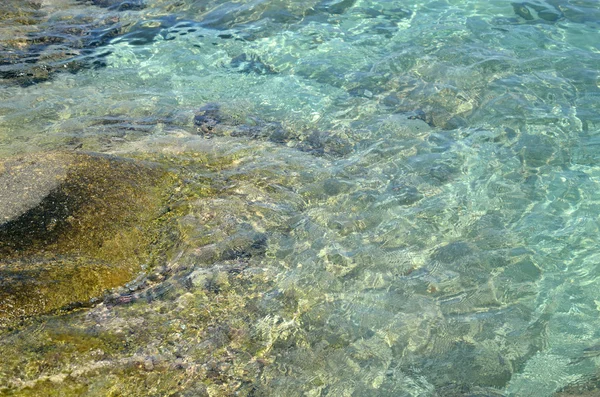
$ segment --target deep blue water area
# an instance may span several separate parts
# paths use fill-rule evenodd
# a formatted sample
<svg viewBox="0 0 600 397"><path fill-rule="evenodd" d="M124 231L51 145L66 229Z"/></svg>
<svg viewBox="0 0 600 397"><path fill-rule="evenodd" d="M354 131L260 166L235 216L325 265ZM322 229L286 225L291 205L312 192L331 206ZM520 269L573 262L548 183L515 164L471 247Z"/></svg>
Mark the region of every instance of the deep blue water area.
<svg viewBox="0 0 600 397"><path fill-rule="evenodd" d="M237 364L209 368L191 353L195 348L214 349L205 333L192 340L183 330L179 338L160 334L106 356L56 354L56 361L18 372L15 360L0 365L0 395L22 395L44 384L69 385L81 395L166 395L159 381L148 378L131 389L118 389L128 357L153 356L185 362L188 371L175 395L320 396L570 396L599 392L600 283L600 3L596 0L338 0L127 0L8 0L0 5L0 159L38 151L69 150L90 151L135 158L173 156L190 186L219 185L217 196L207 199L187 199L178 222L183 232L169 264L180 263L169 294L131 306L94 305L81 312L35 320L57 329L75 329L85 320L103 318L95 333L112 333L156 322L192 329L199 293L218 300L219 288L200 292L205 269L218 273L239 261L240 275L263 274L266 282L252 292L254 319L245 325L247 338L259 346L249 358L231 337L217 346ZM214 260L201 255L208 239L253 238L260 233L252 255L234 249ZM1 351L18 339L33 340L40 327L30 325L0 334ZM194 152L228 166L191 166ZM181 369L153 364L166 378ZM230 328L246 319L222 316ZM251 375L231 370L242 361ZM170 305L180 308L161 312L152 305ZM43 354L40 349L26 354L28 362Z"/></svg>

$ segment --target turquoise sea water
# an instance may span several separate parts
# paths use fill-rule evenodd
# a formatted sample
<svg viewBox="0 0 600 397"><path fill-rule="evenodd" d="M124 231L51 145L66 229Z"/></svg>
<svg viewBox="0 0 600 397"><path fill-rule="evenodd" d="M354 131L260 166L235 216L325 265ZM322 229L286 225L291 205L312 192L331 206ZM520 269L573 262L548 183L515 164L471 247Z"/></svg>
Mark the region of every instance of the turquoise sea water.
<svg viewBox="0 0 600 397"><path fill-rule="evenodd" d="M144 154L179 156L184 160L196 153L234 160L225 168L186 167L187 184L219 186L215 198L182 202L186 209L179 222L185 232L168 262L176 267L172 292L153 300L112 308L104 303L78 313L39 320L46 329L119 334L119 330L138 330L160 321L189 331L149 334L102 360L88 352L29 369L26 365L44 354L40 349L23 352L23 361L0 364L0 393L18 394L45 382L85 385L85 395L119 395L117 374L131 357L153 356L184 361L188 369L178 395L345 396L563 396L598 390L600 333L600 4L595 0L536 0L517 4L506 0L334 1L240 0L236 1L151 0L125 3L50 0L39 3L31 24L18 15L1 21L0 158L38 150L77 149L129 156ZM194 320L185 314L199 304L194 298L204 270L230 266L232 262L202 259L207 236L247 236L249 228L266 236L266 253L244 259L242 275L261 275L269 281L253 293L253 321L246 326L249 338L259 346L264 365L242 381L232 376L198 392L207 381L206 362L194 361L194 349L211 350L210 335L190 335ZM9 352L16 339L36 345L40 327L33 325L0 335L1 350ZM229 340L218 345L230 353L232 362L256 363ZM129 395L165 395L159 384L148 381ZM31 38L53 35L59 38L31 50ZM7 2L6 9L23 10L27 5ZM163 374L181 370L165 364ZM51 72L38 79L40 66ZM212 373L225 373L229 368L217 367ZM226 319L229 325L245 319Z"/></svg>

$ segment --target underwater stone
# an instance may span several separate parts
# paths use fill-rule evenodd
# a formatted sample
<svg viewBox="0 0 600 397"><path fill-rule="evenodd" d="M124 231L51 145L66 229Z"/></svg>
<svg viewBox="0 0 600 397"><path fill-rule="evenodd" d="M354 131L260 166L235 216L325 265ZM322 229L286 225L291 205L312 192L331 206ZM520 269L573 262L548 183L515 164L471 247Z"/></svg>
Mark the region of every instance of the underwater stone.
<svg viewBox="0 0 600 397"><path fill-rule="evenodd" d="M456 173L456 169L453 168L447 165L442 163L443 164L437 164L431 167L430 172L429 170L429 175L436 180L443 183L447 182L452 179L453 175Z"/></svg>
<svg viewBox="0 0 600 397"><path fill-rule="evenodd" d="M253 139L267 139L272 142L292 147L302 151L317 155L324 155L343 156L352 152L353 148L348 139L337 135L329 131L292 131L285 129L281 122L275 121L270 122L257 117L247 117L242 121L238 118L229 115L222 111L221 106L217 103L208 103L198 109L194 117L194 124L199 132L204 133L209 137L213 134L217 136L246 137Z"/></svg>
<svg viewBox="0 0 600 397"><path fill-rule="evenodd" d="M542 10L538 12L538 16L543 19L550 22L554 22L558 20L560 18L560 14L556 12L554 12L550 10Z"/></svg>
<svg viewBox="0 0 600 397"><path fill-rule="evenodd" d="M109 51L96 51L97 47L105 45L114 37L122 33L124 26L112 15L106 13L94 17L92 23L84 12L67 21L52 12L53 7L42 7L42 1L5 1L0 2L0 21L5 21L16 34L0 38L0 47L3 51L0 61L0 81L17 84L25 87L49 80L58 73L67 72L74 73L82 69L104 67L106 63L103 58L107 56ZM119 1L120 7L117 11L134 8L138 0L133 1Z"/></svg>
<svg viewBox="0 0 600 397"><path fill-rule="evenodd" d="M331 14L344 14L347 10L355 5L356 0L324 0L315 6L315 9L322 12L327 12Z"/></svg>
<svg viewBox="0 0 600 397"><path fill-rule="evenodd" d="M540 268L536 265L529 259L525 259L521 261L505 268L505 275L510 278L512 283L525 283L534 282L538 280L542 275Z"/></svg>
<svg viewBox="0 0 600 397"><path fill-rule="evenodd" d="M194 123L198 128L201 131L207 134L212 133L215 126L222 122L222 117L220 111L220 106L215 103L208 103L200 108L194 117Z"/></svg>
<svg viewBox="0 0 600 397"><path fill-rule="evenodd" d="M126 10L137 10L142 9L146 6L144 0L92 0L92 4L99 7L107 8L111 10L123 11Z"/></svg>
<svg viewBox="0 0 600 397"><path fill-rule="evenodd" d="M302 140L297 147L301 150L315 154L326 154L338 156L343 156L349 154L352 150L350 143L347 139L334 135L327 131L314 131L303 140Z"/></svg>
<svg viewBox="0 0 600 397"><path fill-rule="evenodd" d="M327 178L323 183L323 189L325 193L329 196L334 196L348 190L349 186L348 184L343 182L338 179L334 178Z"/></svg>
<svg viewBox="0 0 600 397"><path fill-rule="evenodd" d="M395 184L389 186L388 191L393 194L396 202L401 205L410 205L422 199L423 197L422 195L415 187L403 184Z"/></svg>
<svg viewBox="0 0 600 397"><path fill-rule="evenodd" d="M550 139L546 137L535 135L524 134L517 144L517 149L522 162L527 166L538 167L548 164L554 155L555 149Z"/></svg>
<svg viewBox="0 0 600 397"><path fill-rule="evenodd" d="M447 130L453 130L466 127L468 126L468 122L467 121L464 117L458 116L453 116L448 120L444 123L442 127Z"/></svg>
<svg viewBox="0 0 600 397"><path fill-rule="evenodd" d="M432 119L424 111L420 109L417 109L410 113L408 117L409 120L420 120L425 122L432 127L435 127L432 122Z"/></svg>
<svg viewBox="0 0 600 397"><path fill-rule="evenodd" d="M472 254L472 250L468 244L463 242L453 242L437 249L432 256L432 259L444 263L453 263L466 257Z"/></svg>
<svg viewBox="0 0 600 397"><path fill-rule="evenodd" d="M514 10L515 14L529 21L534 20L534 17L529 9L525 3L513 3L511 4Z"/></svg>
<svg viewBox="0 0 600 397"><path fill-rule="evenodd" d="M258 232L251 229L251 226L246 226L247 230L239 233L231 237L223 243L223 248L220 257L223 260L228 260L245 259L264 255L268 245L268 236L264 233Z"/></svg>
<svg viewBox="0 0 600 397"><path fill-rule="evenodd" d="M562 15L560 8L549 4L545 2L533 0L533 1L526 3L525 4L536 12L538 17L542 19L550 22L554 22L558 20Z"/></svg>
<svg viewBox="0 0 600 397"><path fill-rule="evenodd" d="M533 21L536 16L532 13L532 9L539 18L549 22L554 22L561 18L562 14L559 9L548 4L541 2L526 2L522 3L512 3L513 8L516 14L521 17L528 21Z"/></svg>
<svg viewBox="0 0 600 397"><path fill-rule="evenodd" d="M284 144L293 139L294 139L294 134L290 131L285 129L279 125L279 128L275 128L273 132L269 135L269 140L274 143Z"/></svg>
<svg viewBox="0 0 600 397"><path fill-rule="evenodd" d="M253 54L249 55L243 53L231 59L230 65L233 69L239 72L248 74L249 73L253 73L262 75L271 74L276 74L275 70L269 65L265 64L260 58L259 56Z"/></svg>
<svg viewBox="0 0 600 397"><path fill-rule="evenodd" d="M97 154L55 152L12 158L0 163L0 183L2 187L0 206L1 217L0 230L0 327L8 325L22 317L46 313L59 309L85 305L108 289L122 285L134 278L151 259L152 248L165 228L165 205L176 178L157 165Z"/></svg>

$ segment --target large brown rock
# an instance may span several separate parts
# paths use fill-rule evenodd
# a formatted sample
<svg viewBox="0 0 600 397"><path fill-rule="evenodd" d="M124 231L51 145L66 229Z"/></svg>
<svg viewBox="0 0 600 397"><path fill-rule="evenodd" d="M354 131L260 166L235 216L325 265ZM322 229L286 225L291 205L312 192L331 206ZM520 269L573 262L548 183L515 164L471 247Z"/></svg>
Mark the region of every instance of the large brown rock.
<svg viewBox="0 0 600 397"><path fill-rule="evenodd" d="M172 187L176 181L174 176L157 165L97 154L67 153L61 152L31 155L10 159L0 163L0 327L12 323L20 318L86 303L108 289L122 285L136 276L152 258L160 234L164 232L167 216L164 211Z"/></svg>

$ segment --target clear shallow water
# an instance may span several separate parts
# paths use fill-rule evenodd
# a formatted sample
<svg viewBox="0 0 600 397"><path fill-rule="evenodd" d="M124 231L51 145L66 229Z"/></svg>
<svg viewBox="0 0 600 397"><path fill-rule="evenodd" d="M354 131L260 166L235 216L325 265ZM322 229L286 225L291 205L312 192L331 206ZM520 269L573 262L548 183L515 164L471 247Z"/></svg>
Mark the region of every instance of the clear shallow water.
<svg viewBox="0 0 600 397"><path fill-rule="evenodd" d="M112 34L74 56L101 67L82 67L76 74L58 72L34 85L6 79L0 90L0 151L2 158L29 151L75 148L167 162L184 177L187 191L179 201L181 236L165 264L173 274L138 293L153 297L118 306L106 301L86 311L44 318L1 336L2 349L8 358L0 367L2 392L25 395L30 390L67 390L74 394L186 395L387 396L547 396L595 387L598 371L595 355L599 343L598 250L600 91L600 11L595 1L528 2L532 20L519 16L509 1L333 2L207 2L151 0L142 9L118 10L65 1L43 3L34 29L12 18L2 23L22 29L23 36L90 15ZM257 232L267 237L265 254L241 258L217 254ZM208 139L193 118L208 103L219 104L219 124ZM6 55L18 47L2 32ZM557 14L556 21L540 18L543 11Z"/></svg>

